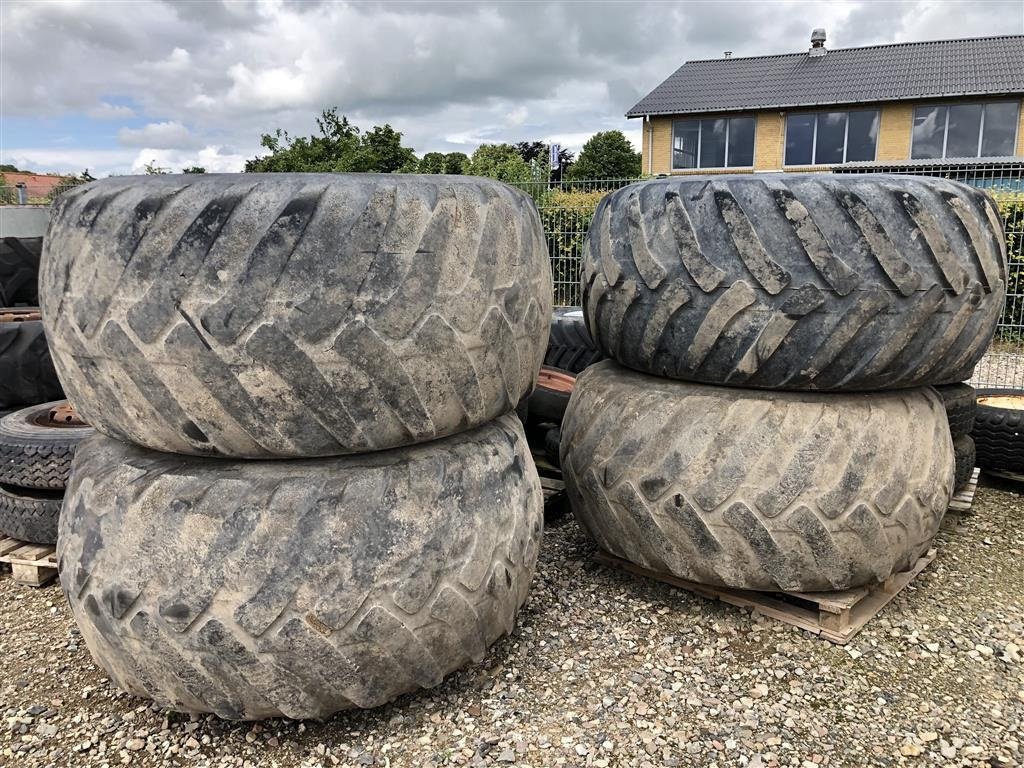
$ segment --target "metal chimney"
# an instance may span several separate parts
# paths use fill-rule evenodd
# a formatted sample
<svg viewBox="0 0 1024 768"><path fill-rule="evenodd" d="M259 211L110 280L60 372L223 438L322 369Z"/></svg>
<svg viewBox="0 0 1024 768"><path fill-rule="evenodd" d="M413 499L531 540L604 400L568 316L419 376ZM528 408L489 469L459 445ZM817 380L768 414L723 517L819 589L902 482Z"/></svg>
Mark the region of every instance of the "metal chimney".
<svg viewBox="0 0 1024 768"><path fill-rule="evenodd" d="M809 51L809 56L824 56L826 52L825 45L826 33L824 28L817 28L812 31L811 38L811 47Z"/></svg>

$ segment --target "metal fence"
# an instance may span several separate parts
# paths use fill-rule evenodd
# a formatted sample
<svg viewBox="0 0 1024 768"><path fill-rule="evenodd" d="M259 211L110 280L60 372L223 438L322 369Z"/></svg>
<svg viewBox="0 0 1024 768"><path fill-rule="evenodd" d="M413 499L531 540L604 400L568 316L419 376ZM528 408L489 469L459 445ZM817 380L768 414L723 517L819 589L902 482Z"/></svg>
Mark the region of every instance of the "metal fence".
<svg viewBox="0 0 1024 768"><path fill-rule="evenodd" d="M984 189L994 196L1004 218L1005 234L1008 243L1009 275L1006 302L992 347L978 367L972 382L975 386L1024 388L1024 162L1014 160L984 163L910 162L886 165L878 164L852 164L834 168L835 173L898 173L947 178ZM604 179L558 182L527 182L515 184L534 198L540 211L550 255L554 280L554 302L556 306L577 306L581 301L579 277L582 271L583 244L596 204L605 193L635 182L640 179Z"/></svg>

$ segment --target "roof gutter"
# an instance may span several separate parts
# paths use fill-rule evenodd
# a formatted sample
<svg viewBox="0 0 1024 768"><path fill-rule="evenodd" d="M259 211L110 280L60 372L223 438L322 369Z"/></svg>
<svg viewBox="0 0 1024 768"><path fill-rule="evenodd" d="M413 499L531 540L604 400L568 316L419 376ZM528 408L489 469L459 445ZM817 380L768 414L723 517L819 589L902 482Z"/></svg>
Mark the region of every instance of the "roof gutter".
<svg viewBox="0 0 1024 768"><path fill-rule="evenodd" d="M649 176L653 175L653 130L649 114L645 116L645 121L647 125L648 139L647 143L648 151L648 174Z"/></svg>

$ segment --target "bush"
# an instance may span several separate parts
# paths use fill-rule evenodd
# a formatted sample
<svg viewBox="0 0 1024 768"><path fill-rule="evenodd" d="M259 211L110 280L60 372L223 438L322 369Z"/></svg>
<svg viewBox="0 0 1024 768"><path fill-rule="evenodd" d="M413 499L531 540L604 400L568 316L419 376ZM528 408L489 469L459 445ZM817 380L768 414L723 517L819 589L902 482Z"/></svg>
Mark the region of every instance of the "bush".
<svg viewBox="0 0 1024 768"><path fill-rule="evenodd" d="M1024 281L1024 191L1004 191L992 190L991 193L1004 220L1004 231L1007 243L1008 262L1007 299L1000 322L999 338L1004 341L1024 341Z"/></svg>
<svg viewBox="0 0 1024 768"><path fill-rule="evenodd" d="M561 306L572 306L580 303L580 289L579 282L582 266L584 241L598 202L611 190L571 191L556 189L545 192L537 201L545 233L550 256L555 290L554 303Z"/></svg>

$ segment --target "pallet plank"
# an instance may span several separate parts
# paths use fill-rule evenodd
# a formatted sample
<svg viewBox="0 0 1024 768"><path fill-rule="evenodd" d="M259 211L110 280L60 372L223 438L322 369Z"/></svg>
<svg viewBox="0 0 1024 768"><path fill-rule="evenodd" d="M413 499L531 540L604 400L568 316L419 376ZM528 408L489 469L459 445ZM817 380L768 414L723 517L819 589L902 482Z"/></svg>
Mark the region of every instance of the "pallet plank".
<svg viewBox="0 0 1024 768"><path fill-rule="evenodd" d="M774 593L739 590L698 584L664 573L652 571L604 552L599 552L595 557L601 563L674 586L682 588L706 598L718 600L741 608L745 608L811 632L839 645L845 645L937 556L934 547L920 558L910 570L895 575L881 584L870 587L862 587L840 592L784 592Z"/></svg>
<svg viewBox="0 0 1024 768"><path fill-rule="evenodd" d="M6 538L0 541L0 562L10 565L13 580L26 585L37 587L46 585L57 576L57 565L54 547L49 545L37 545Z"/></svg>

